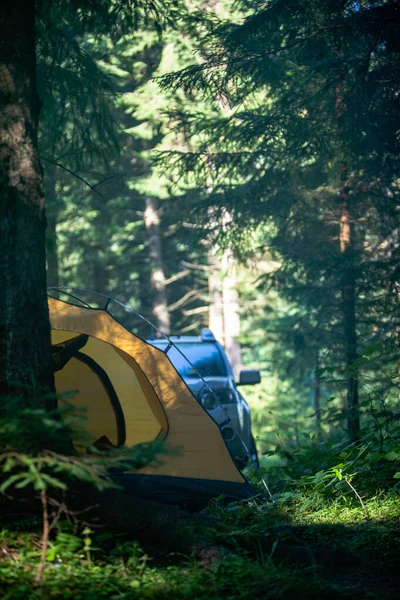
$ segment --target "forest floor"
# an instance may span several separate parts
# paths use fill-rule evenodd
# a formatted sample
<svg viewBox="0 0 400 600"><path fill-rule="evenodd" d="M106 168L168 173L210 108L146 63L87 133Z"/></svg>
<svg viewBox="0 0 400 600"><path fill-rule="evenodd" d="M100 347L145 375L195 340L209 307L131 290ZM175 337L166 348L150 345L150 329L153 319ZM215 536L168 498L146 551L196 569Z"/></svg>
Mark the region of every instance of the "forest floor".
<svg viewBox="0 0 400 600"><path fill-rule="evenodd" d="M399 486L393 476L393 456L385 462L377 460L368 469L361 467L346 478L346 469L329 466L295 480L285 470L285 478L279 468L269 472L272 489L280 488L280 492L267 499L261 495L249 501L225 505L217 498L205 511L207 525L188 527L181 533L190 543L191 551L172 550L166 542L168 537L146 543L146 531L137 536L98 530L94 532L78 523L58 522L52 533L44 571L40 583L34 583L40 552L41 523L40 518L0 525L0 597L4 599L43 600L61 598L79 600L177 599L206 600L264 599L377 598L381 600L400 598L400 505Z"/></svg>

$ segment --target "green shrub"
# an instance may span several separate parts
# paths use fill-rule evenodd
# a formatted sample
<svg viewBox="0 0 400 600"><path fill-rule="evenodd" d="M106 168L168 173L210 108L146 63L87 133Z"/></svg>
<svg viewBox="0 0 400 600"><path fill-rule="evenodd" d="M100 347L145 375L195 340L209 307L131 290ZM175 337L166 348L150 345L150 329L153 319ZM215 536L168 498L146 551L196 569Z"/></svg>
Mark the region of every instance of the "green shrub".
<svg viewBox="0 0 400 600"><path fill-rule="evenodd" d="M45 407L50 395L41 396L33 389L30 397L26 394L8 396L0 399L0 447L4 450L0 455L0 492L8 495L11 504L15 496L36 499L40 502L42 518L41 556L36 574L37 582L41 579L48 551L50 533L61 516L70 514L65 498L66 492L79 484L89 485L100 491L110 488L119 488L112 476L114 471L134 470L155 460L164 451L161 443L142 444L132 449L122 448L102 453L92 446L87 454L78 455L71 443L71 433L76 419L82 420L84 416L70 409L48 411Z"/></svg>

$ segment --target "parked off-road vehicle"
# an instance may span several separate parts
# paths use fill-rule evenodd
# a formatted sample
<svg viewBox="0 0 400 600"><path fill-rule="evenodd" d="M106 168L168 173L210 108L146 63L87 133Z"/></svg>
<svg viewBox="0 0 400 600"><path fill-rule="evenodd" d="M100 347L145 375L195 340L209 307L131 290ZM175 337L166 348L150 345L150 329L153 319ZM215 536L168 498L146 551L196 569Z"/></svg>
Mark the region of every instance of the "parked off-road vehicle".
<svg viewBox="0 0 400 600"><path fill-rule="evenodd" d="M260 372L256 370L244 370L240 372L239 381L235 382L231 367L223 347L215 338L211 330L203 329L200 337L190 336L171 336L172 347L166 339L153 339L147 341L163 351L167 351L167 355L196 398L219 426L230 453L234 457L241 468L246 465L249 459L247 449L255 462L257 460L257 451L251 428L251 418L249 406L236 387L243 385L252 385L260 382Z"/></svg>

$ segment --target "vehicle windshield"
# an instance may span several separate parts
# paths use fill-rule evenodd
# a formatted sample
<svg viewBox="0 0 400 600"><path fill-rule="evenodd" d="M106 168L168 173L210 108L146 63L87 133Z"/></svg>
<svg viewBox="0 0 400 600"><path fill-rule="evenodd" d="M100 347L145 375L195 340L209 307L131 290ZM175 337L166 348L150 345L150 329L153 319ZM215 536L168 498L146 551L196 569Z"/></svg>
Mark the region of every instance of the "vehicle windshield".
<svg viewBox="0 0 400 600"><path fill-rule="evenodd" d="M203 377L227 376L227 369L217 345L214 343L177 342L175 344L184 355L189 360L193 367L189 363L174 346L168 351L168 356L174 366L181 376L186 379L191 378L197 378L199 373ZM156 345L164 350L168 343Z"/></svg>

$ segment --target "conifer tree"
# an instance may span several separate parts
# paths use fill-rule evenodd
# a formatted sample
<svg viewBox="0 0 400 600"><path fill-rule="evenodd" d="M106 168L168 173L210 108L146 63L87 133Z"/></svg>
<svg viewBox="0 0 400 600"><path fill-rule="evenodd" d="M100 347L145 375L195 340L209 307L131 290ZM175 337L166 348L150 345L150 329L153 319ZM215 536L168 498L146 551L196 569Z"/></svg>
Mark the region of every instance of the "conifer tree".
<svg viewBox="0 0 400 600"><path fill-rule="evenodd" d="M350 440L359 437L358 377L351 367L357 358L360 342L357 338L371 339L373 331L360 324L368 306L374 305L375 322L384 325L388 306L392 305L395 267L381 247L397 228L394 215L398 212L398 183L399 117L397 92L399 80L399 30L400 10L397 2L366 2L301 0L295 4L280 0L265 3L256 1L243 3L242 21L213 23L204 42L203 63L166 77L163 85L183 88L189 93L201 90L213 98L222 98L229 104L231 112L225 119L196 119L196 114L185 117L200 141L196 154L180 155L185 169L194 168L205 180L213 169L215 192L209 202L220 213L222 204L229 210L239 231L255 229L261 222L273 224L264 243L270 246L283 265L273 278L275 284L289 300L300 302L326 330L328 343L329 331L337 333L347 372L347 420ZM379 288L385 302L376 303L375 296ZM385 290L381 284L383 272L390 283ZM389 252L396 252L396 244L392 244Z"/></svg>

